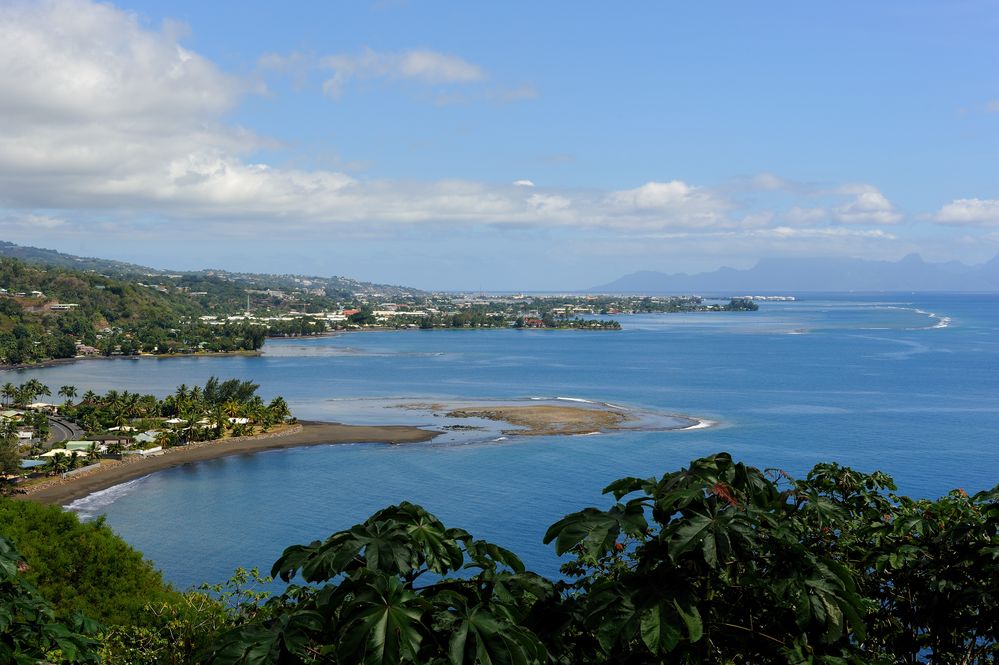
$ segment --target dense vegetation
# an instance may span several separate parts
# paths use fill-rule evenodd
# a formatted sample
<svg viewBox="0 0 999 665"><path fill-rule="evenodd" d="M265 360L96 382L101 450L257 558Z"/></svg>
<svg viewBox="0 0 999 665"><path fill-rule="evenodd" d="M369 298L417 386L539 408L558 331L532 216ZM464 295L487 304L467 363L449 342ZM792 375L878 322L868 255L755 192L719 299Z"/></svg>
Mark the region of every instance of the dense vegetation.
<svg viewBox="0 0 999 665"><path fill-rule="evenodd" d="M161 353L206 350L228 351L258 349L268 332L265 327L245 325L211 327L198 323L197 317L207 311L198 301L185 293L92 273L55 268L42 268L11 259L0 259L0 287L6 291L0 295L0 363L19 364L54 358L69 358L77 354L77 343L97 348L104 355L120 354L127 355L141 351ZM51 308L55 305L73 305L67 310Z"/></svg>
<svg viewBox="0 0 999 665"><path fill-rule="evenodd" d="M79 612L105 624L126 625L144 625L146 621L145 605L173 599L177 594L169 589L153 566L111 531L101 520L82 524L76 516L55 506L43 506L29 502L0 499L0 534L12 540L29 564L21 577L32 584L53 605L57 612L67 616Z"/></svg>
<svg viewBox="0 0 999 665"><path fill-rule="evenodd" d="M658 478L616 480L605 491L617 501L608 509L586 508L555 523L544 537L560 553L571 555L558 581L527 572L516 554L444 524L420 507L406 502L380 511L364 522L317 542L287 548L271 572L291 583L282 595L264 601L241 586L255 577L240 571L233 587L218 587L219 603L195 591L177 604L150 605L152 617L171 616L166 625L102 629L103 657L109 662L182 662L251 663L907 663L997 663L999 648L999 488L972 496L957 490L937 500L914 500L895 494L892 480L881 472L866 474L834 464L819 464L802 481L735 462L720 453ZM9 642L9 630L0 620L0 638ZM3 597L0 618L12 602Z"/></svg>

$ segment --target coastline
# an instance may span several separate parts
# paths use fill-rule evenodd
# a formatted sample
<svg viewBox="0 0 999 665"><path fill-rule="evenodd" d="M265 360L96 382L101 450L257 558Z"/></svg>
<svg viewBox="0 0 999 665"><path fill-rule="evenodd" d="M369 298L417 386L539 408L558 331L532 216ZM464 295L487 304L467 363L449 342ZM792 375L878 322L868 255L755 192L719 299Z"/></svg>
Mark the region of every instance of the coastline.
<svg viewBox="0 0 999 665"><path fill-rule="evenodd" d="M160 454L148 457L127 457L122 460L105 460L98 468L70 478L55 477L24 489L27 493L14 495L18 499L65 506L75 500L105 489L170 468L235 455L303 446L360 443L404 444L430 441L443 432L409 425L358 425L313 421L302 421L284 430L242 437L196 443L167 449ZM629 413L603 406L598 408L576 406L531 404L527 405L480 405L451 410L447 415L453 418L479 418L507 423L515 428L501 431L505 436L518 437L549 436L583 436L625 430L642 428ZM671 416L690 420L691 425L669 428L664 431L687 431L713 427L717 422L688 416ZM441 404L415 404L408 407L443 409Z"/></svg>
<svg viewBox="0 0 999 665"><path fill-rule="evenodd" d="M239 351L215 352L200 352L157 354L144 353L146 354L103 356L99 355L91 356L77 356L70 358L49 359L33 363L13 365L0 364L0 372L7 371L16 371L38 369L76 363L80 361L104 361L150 359L162 359L196 357L257 357L263 355L263 350L249 351L241 350Z"/></svg>
<svg viewBox="0 0 999 665"><path fill-rule="evenodd" d="M438 432L405 425L350 425L335 423L304 421L287 431L201 443L167 449L160 455L104 464L94 472L68 479L58 479L54 483L29 490L27 494L13 495L16 499L33 501L45 504L64 505L95 492L173 467L235 455L302 446L354 443L377 443L396 444L426 442L437 436Z"/></svg>

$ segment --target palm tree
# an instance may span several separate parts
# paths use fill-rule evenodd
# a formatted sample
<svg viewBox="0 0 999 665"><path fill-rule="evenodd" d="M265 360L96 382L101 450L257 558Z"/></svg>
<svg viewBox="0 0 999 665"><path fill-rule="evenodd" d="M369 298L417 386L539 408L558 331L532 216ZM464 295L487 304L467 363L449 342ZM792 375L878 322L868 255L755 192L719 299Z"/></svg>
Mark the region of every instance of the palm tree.
<svg viewBox="0 0 999 665"><path fill-rule="evenodd" d="M215 438L222 439L225 435L226 414L223 405L216 405L211 411L210 418L214 420L215 428Z"/></svg>
<svg viewBox="0 0 999 665"><path fill-rule="evenodd" d="M17 388L12 382L7 382L0 389L0 395L2 395L5 405L9 406L17 394Z"/></svg>
<svg viewBox="0 0 999 665"><path fill-rule="evenodd" d="M51 395L50 389L36 378L33 378L20 386L22 387L24 403L26 404L34 401L37 396L42 395Z"/></svg>
<svg viewBox="0 0 999 665"><path fill-rule="evenodd" d="M158 433L155 439L156 445L166 448L174 444L179 440L175 432L165 430Z"/></svg>
<svg viewBox="0 0 999 665"><path fill-rule="evenodd" d="M88 390L81 396L81 403L90 403L94 402L97 398L97 394L92 390Z"/></svg>
<svg viewBox="0 0 999 665"><path fill-rule="evenodd" d="M67 402L71 404L71 400L77 396L77 390L75 386L69 385L65 385L60 387L58 393L61 396L65 397Z"/></svg>
<svg viewBox="0 0 999 665"><path fill-rule="evenodd" d="M280 396L273 399L268 406L268 409L274 419L278 422L283 420L290 415L290 410L284 398Z"/></svg>
<svg viewBox="0 0 999 665"><path fill-rule="evenodd" d="M51 459L48 466L46 468L51 475L55 475L66 471L68 466L68 460L65 454L58 451Z"/></svg>

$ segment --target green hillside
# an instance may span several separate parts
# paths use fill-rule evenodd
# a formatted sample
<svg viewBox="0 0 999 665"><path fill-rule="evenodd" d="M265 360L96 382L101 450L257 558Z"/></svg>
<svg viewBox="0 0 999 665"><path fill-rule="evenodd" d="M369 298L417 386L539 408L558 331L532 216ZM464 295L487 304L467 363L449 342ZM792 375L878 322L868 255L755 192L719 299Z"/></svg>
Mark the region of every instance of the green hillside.
<svg viewBox="0 0 999 665"><path fill-rule="evenodd" d="M0 365L29 364L45 360L74 357L80 353L115 355L250 351L259 350L267 334L313 334L327 331L329 324L305 318L287 320L290 313L317 313L359 306L369 298L414 299L426 295L415 289L356 281L342 277L317 277L215 271L173 272L105 259L80 257L42 248L26 247L0 241ZM250 308L256 316L283 320L226 322L228 317L241 314ZM201 321L206 316L217 317L212 324Z"/></svg>
<svg viewBox="0 0 999 665"><path fill-rule="evenodd" d="M224 298L219 298L215 307L181 288L153 283L130 281L93 272L31 265L19 260L3 258L0 262L0 363L12 365L76 356L80 344L106 355L142 352L165 353L203 350L218 351L253 350L260 347L267 331L258 326L228 325L208 329L197 317L224 308ZM236 291L230 296L236 300L244 292Z"/></svg>

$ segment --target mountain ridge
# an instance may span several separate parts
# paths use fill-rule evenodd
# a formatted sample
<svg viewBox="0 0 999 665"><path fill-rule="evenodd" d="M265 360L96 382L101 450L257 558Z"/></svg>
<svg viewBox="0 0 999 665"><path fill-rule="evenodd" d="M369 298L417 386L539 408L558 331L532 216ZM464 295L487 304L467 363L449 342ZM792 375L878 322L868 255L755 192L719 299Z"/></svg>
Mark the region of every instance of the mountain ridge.
<svg viewBox="0 0 999 665"><path fill-rule="evenodd" d="M743 293L751 291L816 292L966 291L973 292L999 292L999 253L987 262L974 266L955 261L940 263L927 262L914 252L894 262L851 258L822 257L808 258L784 257L760 259L751 269L723 267L713 271L700 273L669 273L647 270L631 273L609 283L589 288L587 292L620 293L736 292Z"/></svg>

